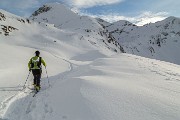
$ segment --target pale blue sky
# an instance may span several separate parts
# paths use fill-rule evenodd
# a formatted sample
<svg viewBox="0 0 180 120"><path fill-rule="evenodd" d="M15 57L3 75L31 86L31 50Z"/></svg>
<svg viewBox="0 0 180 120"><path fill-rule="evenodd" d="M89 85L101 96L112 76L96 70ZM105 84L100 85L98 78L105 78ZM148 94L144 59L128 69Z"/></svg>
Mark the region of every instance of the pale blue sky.
<svg viewBox="0 0 180 120"><path fill-rule="evenodd" d="M167 17L167 16L171 16L180 17L180 0L0 0L0 9L2 9L10 12L20 16L24 16L27 17L31 15L31 13L37 9L41 6L46 3L53 2L60 2L79 12L80 14L85 15L90 15L96 17L100 17L110 22L116 21L122 19L128 20L134 23L138 24L142 24L156 21L161 20Z"/></svg>

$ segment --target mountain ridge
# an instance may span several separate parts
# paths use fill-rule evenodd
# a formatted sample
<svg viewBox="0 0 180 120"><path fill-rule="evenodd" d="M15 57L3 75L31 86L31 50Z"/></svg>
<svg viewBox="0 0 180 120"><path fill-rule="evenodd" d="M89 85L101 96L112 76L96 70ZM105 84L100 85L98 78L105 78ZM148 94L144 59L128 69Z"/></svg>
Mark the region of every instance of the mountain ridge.
<svg viewBox="0 0 180 120"><path fill-rule="evenodd" d="M161 60L170 62L178 64L180 64L180 57L177 56L177 51L180 51L179 44L178 40L179 42L180 36L179 37L180 31L180 19L175 17L169 17L165 19L164 20L153 23L147 24L143 26L135 26L137 25L122 23L125 21L120 21L115 23L115 24L112 23L108 26L106 22L105 25L103 25L106 30L106 31L111 33L111 36L113 36L123 48L126 53L128 53L146 57ZM116 25L119 24L119 26Z"/></svg>
<svg viewBox="0 0 180 120"><path fill-rule="evenodd" d="M176 56L176 51L180 50L178 46L179 45L180 33L179 25L180 23L179 18L171 16L161 21L154 23L147 24L143 26L138 26L128 21L122 20L112 23L107 22L104 20L97 18L97 19L87 16L81 16L75 13L60 3L48 3L41 7L36 11L32 15L29 19L37 22L40 24L47 24L62 30L70 31L74 33L79 34L79 39L85 39L92 44L96 45L98 41L102 43L109 49L116 52L124 52L141 56L156 59L170 62L180 64L180 57ZM18 20L22 22L30 20L26 19L22 19L24 18ZM19 28L11 26L14 28Z"/></svg>

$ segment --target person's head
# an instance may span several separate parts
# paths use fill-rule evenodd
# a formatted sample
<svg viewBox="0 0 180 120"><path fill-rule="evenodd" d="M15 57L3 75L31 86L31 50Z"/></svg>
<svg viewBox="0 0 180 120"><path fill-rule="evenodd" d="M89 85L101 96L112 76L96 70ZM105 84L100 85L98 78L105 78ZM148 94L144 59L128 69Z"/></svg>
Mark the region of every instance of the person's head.
<svg viewBox="0 0 180 120"><path fill-rule="evenodd" d="M40 53L41 52L37 51L36 50L35 55L39 57Z"/></svg>

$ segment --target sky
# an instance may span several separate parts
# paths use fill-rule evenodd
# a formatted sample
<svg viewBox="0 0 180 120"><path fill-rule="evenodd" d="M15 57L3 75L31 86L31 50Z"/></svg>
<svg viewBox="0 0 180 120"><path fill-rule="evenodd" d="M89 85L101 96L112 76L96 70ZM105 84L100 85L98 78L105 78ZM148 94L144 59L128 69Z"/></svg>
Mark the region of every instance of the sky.
<svg viewBox="0 0 180 120"><path fill-rule="evenodd" d="M143 25L151 22L154 23L154 22L162 20L170 16L180 17L180 6L180 0L0 0L0 9L2 9L20 16L27 17L28 17L36 10L43 5L47 3L55 2L59 2L62 3L73 10L73 11L77 12L81 15L88 15L94 17L98 17L103 19L111 23L120 20L127 20L135 24L139 25Z"/></svg>

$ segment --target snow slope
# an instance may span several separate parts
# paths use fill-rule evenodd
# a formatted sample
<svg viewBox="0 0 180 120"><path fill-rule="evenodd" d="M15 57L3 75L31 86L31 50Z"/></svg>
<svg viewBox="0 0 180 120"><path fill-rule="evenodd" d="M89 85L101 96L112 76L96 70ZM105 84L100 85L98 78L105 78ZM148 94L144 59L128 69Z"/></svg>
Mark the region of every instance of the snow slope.
<svg viewBox="0 0 180 120"><path fill-rule="evenodd" d="M126 120L132 120L136 119L141 120L178 120L180 111L180 101L179 103L180 96L179 92L180 90L179 85L180 77L179 66L172 64L140 57L139 57L126 54L116 55L117 56L99 58L89 63L85 63L79 61L69 60L71 68L67 71L58 75L50 77L52 87L41 91L34 99L32 94L21 92L10 101L10 105L3 117L3 119L18 120L36 120L34 119L43 120L57 120L61 119L78 120L111 120L109 119L117 120L121 119Z"/></svg>
<svg viewBox="0 0 180 120"><path fill-rule="evenodd" d="M61 60L58 59L50 53L46 52L46 48L47 44L53 48L58 51L55 45L53 40L57 40L52 36L57 35L58 30L54 29L50 26L41 25L40 27L38 23L27 22L26 19L13 15L2 10L1 9L2 18L0 22L0 29L1 27L0 34L1 32L0 37L1 41L0 42L0 46L1 50L0 51L1 56L0 63L1 61L0 69L1 73L0 78L0 101L2 102L3 100L12 96L16 93L21 89L25 82L25 80L28 74L28 71L27 64L30 58L34 55L34 51L38 49L42 51L42 57L46 56L46 60L47 64L51 63L51 62L55 63L53 65L49 66L50 75L55 75L59 73L60 70L62 72L67 70L68 68L68 64L67 64ZM71 51L77 52L77 50L72 47ZM29 79L29 82L32 82L32 74ZM2 109L3 108L7 106L4 104L1 104ZM17 28L14 30L10 29L12 28ZM42 76L44 77L47 75L43 74ZM59 69L58 65L62 66ZM65 55L66 53L62 51ZM62 62L61 64L59 63Z"/></svg>
<svg viewBox="0 0 180 120"><path fill-rule="evenodd" d="M68 9L63 5L59 3L49 3L40 8L36 11L34 12L30 18L31 19L40 23L43 22L50 24L53 24L56 28L64 30L73 32L73 34L77 34L76 36L78 35L80 40L85 40L89 42L93 45L97 46L101 45L113 51L118 52L123 52L123 50L120 44L115 40L110 37L108 33L106 33L104 28L100 25L96 19L86 16L82 16L78 15L69 9Z"/></svg>
<svg viewBox="0 0 180 120"><path fill-rule="evenodd" d="M180 66L172 63L165 62L123 53L120 53L116 45L113 45L113 42L108 42L108 34L100 35L95 33L99 30L96 29L105 29L93 19L86 17L77 17L74 24L71 20L68 24L64 24L59 27L56 26L52 23L36 22L16 16L1 10L0 21L1 28L0 41L0 59L1 64L0 66L0 70L2 74L0 74L0 119L5 120L120 120L180 120L180 91L179 85L180 83ZM49 86L46 71L43 69L41 84L42 88L35 98L28 87L31 87L33 77L30 75L25 90L21 91L29 71L28 72L27 64L29 60L34 54L33 54L36 50L40 50L42 56L47 63L47 71L49 76L50 88ZM97 30L94 32L89 32L89 30ZM9 28L8 30L4 28Z"/></svg>
<svg viewBox="0 0 180 120"><path fill-rule="evenodd" d="M96 35L92 36L95 39L90 39L93 41L89 41L85 38L82 38L82 34L84 36L87 34L79 33L81 34L68 30L64 30L55 28L53 24L40 23L36 22L14 15L3 10L0 10L0 36L1 42L0 40L1 52L0 50L1 57L1 61L0 70L2 74L0 76L0 88L1 94L0 92L1 109L0 113L2 114L4 112L4 108L7 107L6 103L21 90L25 82L28 72L27 64L29 60L35 54L33 54L35 50L40 50L43 58L45 57L45 59L48 65L49 76L56 75L69 69L69 64L64 60L72 58L76 60L92 60L100 56L105 56L110 54L114 54L116 53L109 49L109 45L97 40ZM28 80L30 85L32 82L33 76L32 78L32 74ZM78 54L82 56L81 59L77 57ZM96 56L93 56L94 53L100 53ZM45 72L41 77L46 77ZM47 84L46 80L43 84ZM1 102L6 98L5 102ZM57 56L60 56L60 60ZM88 53L88 56L85 54Z"/></svg>
<svg viewBox="0 0 180 120"><path fill-rule="evenodd" d="M99 22L111 35L113 37L118 41L123 48L126 53L128 53L146 57L161 60L166 61L177 64L180 64L180 56L178 55L178 51L180 51L180 40L179 42L180 36L180 19L175 17L169 17L162 21L161 21L155 23L147 24L143 26L137 26L127 21L122 21L122 20L111 24L106 22L102 20L98 20Z"/></svg>

